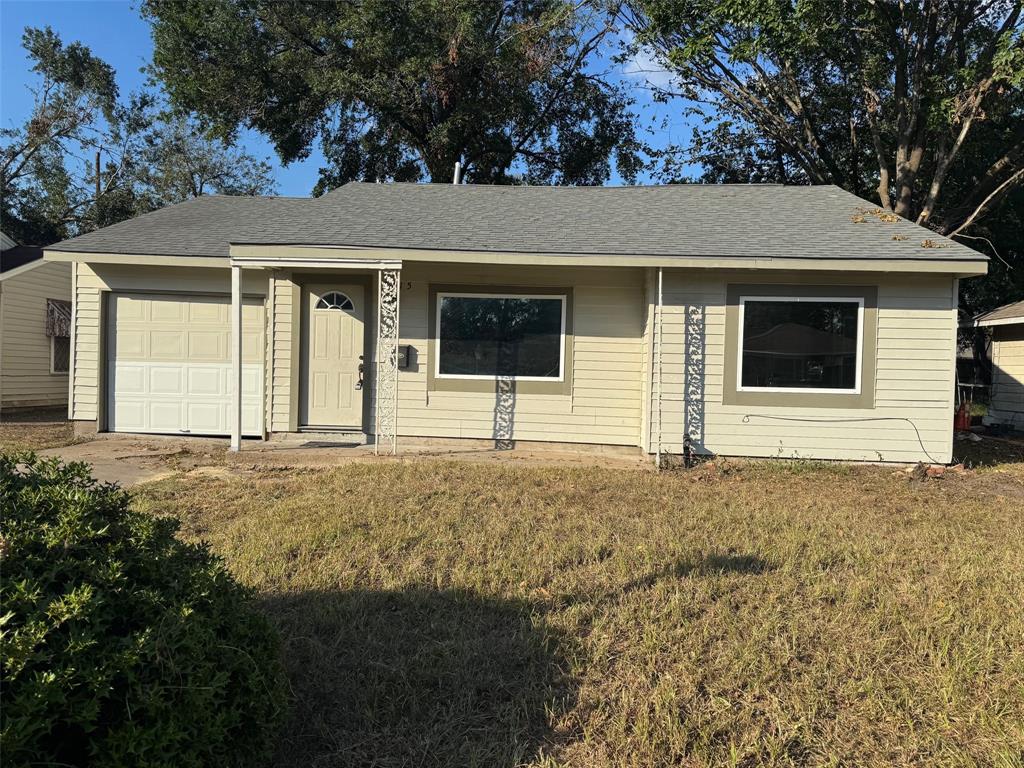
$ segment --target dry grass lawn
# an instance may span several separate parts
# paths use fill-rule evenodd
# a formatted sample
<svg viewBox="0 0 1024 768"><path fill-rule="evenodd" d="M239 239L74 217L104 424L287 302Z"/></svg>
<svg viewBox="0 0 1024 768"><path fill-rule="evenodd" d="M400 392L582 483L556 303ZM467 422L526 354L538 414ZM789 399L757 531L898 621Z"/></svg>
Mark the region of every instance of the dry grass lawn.
<svg viewBox="0 0 1024 768"><path fill-rule="evenodd" d="M1024 758L1024 454L1005 446L985 455L976 472L920 481L892 468L776 463L728 464L668 474L418 461L344 465L330 472L254 469L239 477L196 474L141 487L137 503L153 512L180 515L185 539L207 539L242 581L252 586L282 633L292 704L276 758L278 765L639 766L1021 766Z"/></svg>
<svg viewBox="0 0 1024 768"><path fill-rule="evenodd" d="M38 450L68 445L76 441L71 423L66 420L67 408L45 409L0 414L0 451Z"/></svg>

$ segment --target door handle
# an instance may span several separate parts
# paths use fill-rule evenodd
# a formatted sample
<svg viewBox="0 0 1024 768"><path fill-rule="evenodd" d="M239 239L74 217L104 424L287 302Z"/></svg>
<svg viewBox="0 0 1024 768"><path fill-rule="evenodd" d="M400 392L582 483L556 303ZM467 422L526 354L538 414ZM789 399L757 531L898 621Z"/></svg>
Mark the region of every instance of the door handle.
<svg viewBox="0 0 1024 768"><path fill-rule="evenodd" d="M358 390L362 390L364 385L364 381L365 365L363 361L364 357L361 355L359 356L360 362L357 369L358 373L358 379L354 389Z"/></svg>

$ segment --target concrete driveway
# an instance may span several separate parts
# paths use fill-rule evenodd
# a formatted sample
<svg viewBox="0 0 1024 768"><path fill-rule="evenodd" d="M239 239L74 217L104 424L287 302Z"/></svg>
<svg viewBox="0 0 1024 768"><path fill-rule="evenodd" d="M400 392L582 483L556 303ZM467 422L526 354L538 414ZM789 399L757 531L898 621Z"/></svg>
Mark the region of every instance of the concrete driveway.
<svg viewBox="0 0 1024 768"><path fill-rule="evenodd" d="M56 456L67 462L85 462L91 464L93 477L102 482L117 482L126 487L174 476L180 469L176 459L193 454L200 440L133 438L106 438L38 451L41 456ZM223 452L223 448L218 445L209 445L211 459L214 452ZM224 441L209 440L211 444L221 443Z"/></svg>

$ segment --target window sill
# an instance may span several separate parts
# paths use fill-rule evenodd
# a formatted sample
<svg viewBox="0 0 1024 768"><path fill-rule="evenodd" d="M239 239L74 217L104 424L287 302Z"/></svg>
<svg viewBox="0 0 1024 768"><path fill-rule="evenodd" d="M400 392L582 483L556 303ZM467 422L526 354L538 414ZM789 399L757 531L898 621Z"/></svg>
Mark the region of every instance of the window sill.
<svg viewBox="0 0 1024 768"><path fill-rule="evenodd" d="M517 394L562 395L571 395L571 380L553 381L523 380L481 379L443 378L431 377L428 386L428 391L443 392L487 393L493 394L499 391L511 391Z"/></svg>

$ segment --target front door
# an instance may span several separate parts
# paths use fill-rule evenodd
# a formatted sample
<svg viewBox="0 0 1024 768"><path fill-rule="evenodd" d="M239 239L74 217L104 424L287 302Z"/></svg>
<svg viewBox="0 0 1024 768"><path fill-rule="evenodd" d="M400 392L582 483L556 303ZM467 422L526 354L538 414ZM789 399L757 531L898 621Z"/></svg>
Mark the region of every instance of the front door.
<svg viewBox="0 0 1024 768"><path fill-rule="evenodd" d="M361 429L363 404L359 370L364 349L365 292L363 286L348 284L313 284L305 286L302 331L304 356L300 406L300 421L303 426Z"/></svg>

